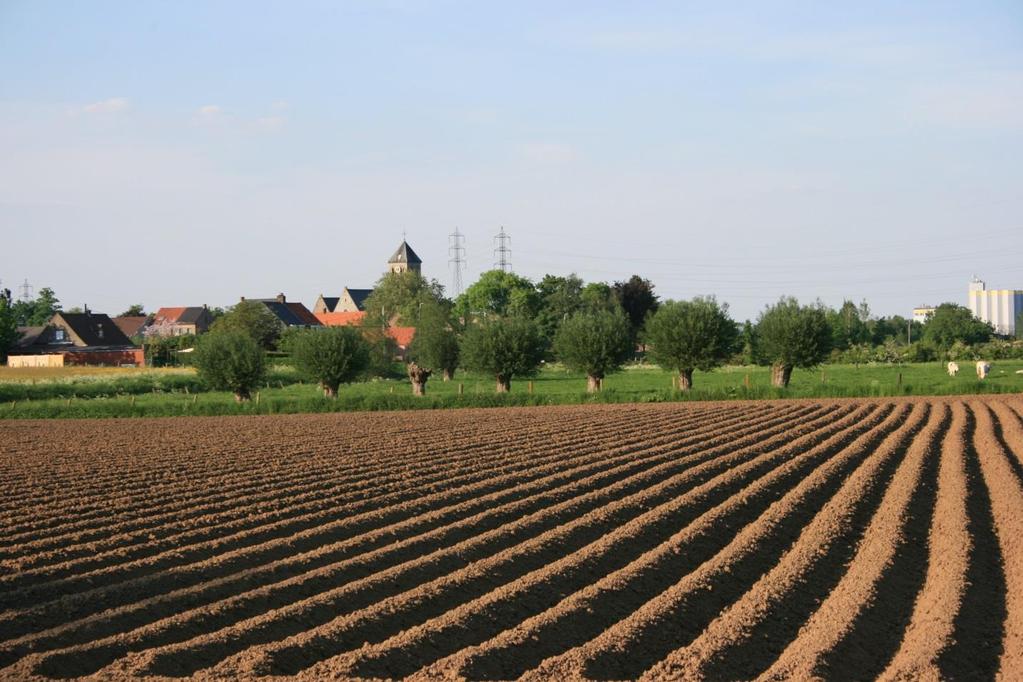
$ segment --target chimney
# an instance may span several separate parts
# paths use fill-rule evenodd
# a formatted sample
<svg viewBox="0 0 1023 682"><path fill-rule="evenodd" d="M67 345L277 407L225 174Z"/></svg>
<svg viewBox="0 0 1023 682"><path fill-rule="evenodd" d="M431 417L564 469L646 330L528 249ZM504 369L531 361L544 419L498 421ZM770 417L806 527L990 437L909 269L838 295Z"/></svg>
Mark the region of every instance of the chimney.
<svg viewBox="0 0 1023 682"><path fill-rule="evenodd" d="M241 302L245 302L246 298L243 296L241 296L240 299Z"/></svg>
<svg viewBox="0 0 1023 682"><path fill-rule="evenodd" d="M91 312L87 304L88 303L84 304L83 305L83 309L85 314L87 315L91 314Z"/></svg>
<svg viewBox="0 0 1023 682"><path fill-rule="evenodd" d="M276 301L279 303L286 303L286 299L285 294L281 293L280 293L276 296Z"/></svg>

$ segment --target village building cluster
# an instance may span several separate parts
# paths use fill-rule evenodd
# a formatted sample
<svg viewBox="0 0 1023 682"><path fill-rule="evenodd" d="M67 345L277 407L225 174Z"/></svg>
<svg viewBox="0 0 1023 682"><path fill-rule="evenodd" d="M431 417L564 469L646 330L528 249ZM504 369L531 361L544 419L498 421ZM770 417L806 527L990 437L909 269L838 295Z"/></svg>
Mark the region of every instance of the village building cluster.
<svg viewBox="0 0 1023 682"><path fill-rule="evenodd" d="M198 335L208 332L214 318L207 305L177 307L161 307L153 315L111 317L85 308L82 313L56 312L45 326L18 328L22 335L8 355L8 365L14 367L49 367L71 365L143 366L145 362L144 351L133 340L155 337ZM255 301L263 304L285 328L313 328L327 326L360 325L365 315L365 303L373 289L343 287L339 296L325 296L321 293L311 310L301 302L289 301L283 292L272 298L240 298L241 301ZM411 271L421 274L422 261L404 239L387 263L387 273L400 273ZM404 354L416 331L412 327L390 326L385 331L396 342L400 354Z"/></svg>

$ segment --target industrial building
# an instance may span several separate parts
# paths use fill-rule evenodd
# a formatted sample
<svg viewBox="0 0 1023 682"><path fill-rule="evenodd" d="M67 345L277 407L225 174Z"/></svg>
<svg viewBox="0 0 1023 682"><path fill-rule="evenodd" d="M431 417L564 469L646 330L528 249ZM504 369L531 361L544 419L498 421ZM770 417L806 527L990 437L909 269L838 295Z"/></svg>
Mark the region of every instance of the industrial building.
<svg viewBox="0 0 1023 682"><path fill-rule="evenodd" d="M1019 317L1023 311L1023 290L997 289L987 289L985 282L974 276L968 287L969 307L976 318L991 324L997 334L1011 336L1015 335Z"/></svg>

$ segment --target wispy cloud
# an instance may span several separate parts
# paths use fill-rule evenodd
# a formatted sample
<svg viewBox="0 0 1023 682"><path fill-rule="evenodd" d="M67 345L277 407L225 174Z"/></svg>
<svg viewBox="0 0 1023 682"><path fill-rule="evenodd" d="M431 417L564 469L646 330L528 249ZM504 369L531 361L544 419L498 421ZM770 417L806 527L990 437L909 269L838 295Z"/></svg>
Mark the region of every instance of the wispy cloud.
<svg viewBox="0 0 1023 682"><path fill-rule="evenodd" d="M121 97L117 97L95 102L85 105L80 111L90 114L115 113L126 109L129 104L128 99Z"/></svg>
<svg viewBox="0 0 1023 682"><path fill-rule="evenodd" d="M519 144L517 150L519 155L529 161L542 164L561 164L573 162L579 157L578 151L570 144L555 142L535 141Z"/></svg>
<svg viewBox="0 0 1023 682"><path fill-rule="evenodd" d="M207 104L198 108L197 113L199 116L206 117L214 117L223 113L223 110L221 106L214 104Z"/></svg>
<svg viewBox="0 0 1023 682"><path fill-rule="evenodd" d="M284 127L286 120L285 116L274 115L257 118L252 125L253 129L259 132L275 132Z"/></svg>

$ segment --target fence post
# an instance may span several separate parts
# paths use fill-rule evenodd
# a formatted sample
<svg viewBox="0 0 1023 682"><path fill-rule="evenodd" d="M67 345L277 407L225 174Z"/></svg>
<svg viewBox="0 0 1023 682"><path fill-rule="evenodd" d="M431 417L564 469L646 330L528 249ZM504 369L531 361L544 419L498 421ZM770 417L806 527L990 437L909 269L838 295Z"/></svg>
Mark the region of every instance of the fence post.
<svg viewBox="0 0 1023 682"><path fill-rule="evenodd" d="M260 403L260 393L258 390L256 394L256 400L255 400L257 407Z"/></svg>
<svg viewBox="0 0 1023 682"><path fill-rule="evenodd" d="M463 395L464 391L464 384L461 382L459 382L458 387L458 394L459 396Z"/></svg>
<svg viewBox="0 0 1023 682"><path fill-rule="evenodd" d="M134 394L130 396L130 401L131 407L134 407L135 405L136 397Z"/></svg>
<svg viewBox="0 0 1023 682"><path fill-rule="evenodd" d="M902 372L899 372L898 377L898 386L901 387L902 385Z"/></svg>
<svg viewBox="0 0 1023 682"><path fill-rule="evenodd" d="M528 392L530 395L533 394L533 388L534 390L533 382L531 379L528 383Z"/></svg>
<svg viewBox="0 0 1023 682"><path fill-rule="evenodd" d="M673 374L671 377L671 386L673 391L677 389L676 380L676 378Z"/></svg>
<svg viewBox="0 0 1023 682"><path fill-rule="evenodd" d="M747 372L744 377L744 385L746 389L750 389L750 376Z"/></svg>

